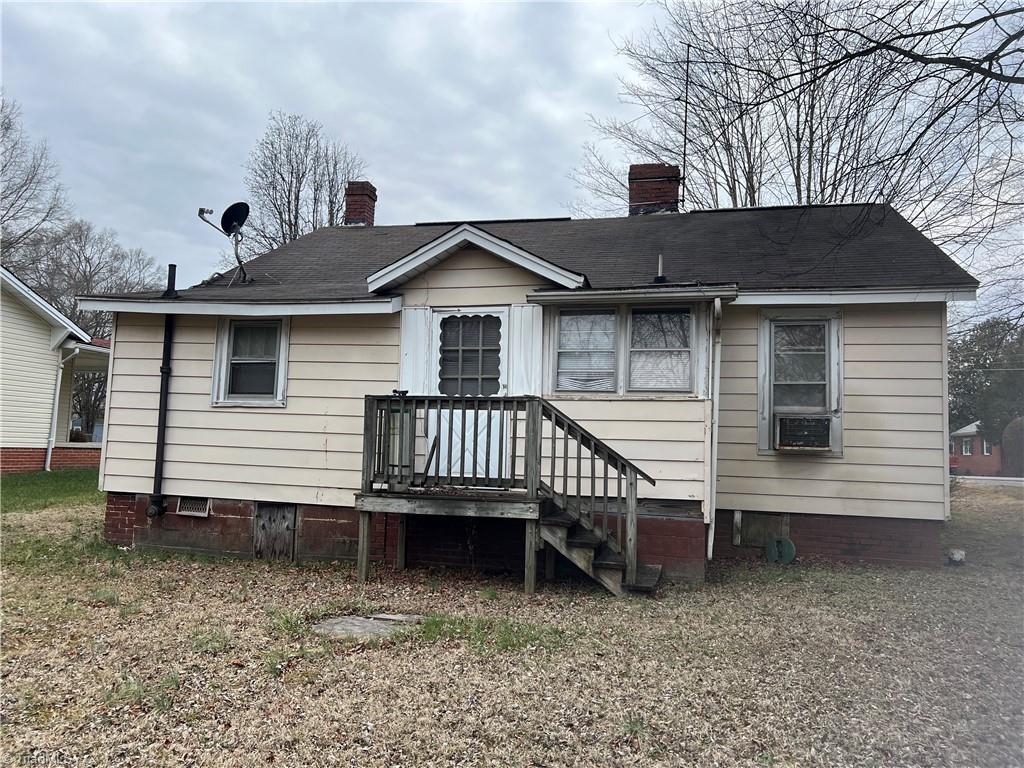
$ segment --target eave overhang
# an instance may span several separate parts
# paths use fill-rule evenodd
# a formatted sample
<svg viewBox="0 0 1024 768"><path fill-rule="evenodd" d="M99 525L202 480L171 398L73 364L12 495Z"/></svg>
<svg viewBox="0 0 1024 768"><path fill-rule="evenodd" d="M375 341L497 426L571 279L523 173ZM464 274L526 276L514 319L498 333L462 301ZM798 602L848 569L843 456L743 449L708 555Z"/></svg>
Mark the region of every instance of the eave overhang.
<svg viewBox="0 0 1024 768"><path fill-rule="evenodd" d="M543 305L637 303L649 303L707 301L719 298L727 302L734 300L737 295L737 288L735 284L688 286L681 285L651 286L616 289L585 289L565 291L552 290L548 291L537 291L527 295L527 302Z"/></svg>
<svg viewBox="0 0 1024 768"><path fill-rule="evenodd" d="M170 299L132 299L95 296L79 296L79 308L87 310L150 314L201 315L248 317L271 317L321 315L392 314L400 311L402 307L402 296L377 297L361 300L326 302L235 302Z"/></svg>

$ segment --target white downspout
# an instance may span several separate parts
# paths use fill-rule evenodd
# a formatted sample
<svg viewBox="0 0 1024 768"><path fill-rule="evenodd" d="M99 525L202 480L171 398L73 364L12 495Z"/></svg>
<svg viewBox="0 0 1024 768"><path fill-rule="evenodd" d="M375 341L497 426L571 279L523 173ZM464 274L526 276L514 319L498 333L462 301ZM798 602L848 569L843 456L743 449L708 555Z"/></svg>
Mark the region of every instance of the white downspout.
<svg viewBox="0 0 1024 768"><path fill-rule="evenodd" d="M62 383L63 371L65 364L80 353L80 348L76 348L66 357L61 357L56 368L55 381L55 389L52 404L51 419L44 466L44 471L50 471L52 454L55 442L59 403Z"/></svg>
<svg viewBox="0 0 1024 768"><path fill-rule="evenodd" d="M709 494L708 492L710 520L707 543L707 559L711 561L713 554L717 501L717 476L718 434L720 400L721 334L722 302L720 298L715 298L712 325L713 342L712 349L712 366L711 391L712 404L711 443L711 466Z"/></svg>

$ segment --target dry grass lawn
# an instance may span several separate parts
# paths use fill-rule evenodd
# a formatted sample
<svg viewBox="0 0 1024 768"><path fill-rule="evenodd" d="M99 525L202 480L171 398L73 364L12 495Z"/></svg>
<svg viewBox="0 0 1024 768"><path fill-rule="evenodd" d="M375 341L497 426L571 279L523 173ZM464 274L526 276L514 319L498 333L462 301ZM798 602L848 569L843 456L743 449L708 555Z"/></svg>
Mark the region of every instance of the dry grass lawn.
<svg viewBox="0 0 1024 768"><path fill-rule="evenodd" d="M101 512L96 506L7 513L3 518L2 742L8 763L41 765L552 766L1018 766L1024 764L1022 685L1024 681L1024 502L1005 490L959 491L946 543L967 549L968 566L915 570L811 564L791 566L716 564L706 587L696 592L665 590L655 599L618 600L582 586L554 584L527 599L516 580L421 572L376 572L371 584L360 588L349 565L304 568L122 553L98 542ZM308 629L320 616L370 609L434 614L427 625L378 646L320 641Z"/></svg>

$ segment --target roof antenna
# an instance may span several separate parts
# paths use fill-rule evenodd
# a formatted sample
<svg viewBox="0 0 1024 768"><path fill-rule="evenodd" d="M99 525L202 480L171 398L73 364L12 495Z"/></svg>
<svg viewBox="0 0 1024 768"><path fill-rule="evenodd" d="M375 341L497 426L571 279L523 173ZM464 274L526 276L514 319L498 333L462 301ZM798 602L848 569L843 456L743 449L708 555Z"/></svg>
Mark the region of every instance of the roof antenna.
<svg viewBox="0 0 1024 768"><path fill-rule="evenodd" d="M687 163L688 135L689 95L691 44L688 43L686 47L685 72L684 79L684 98L683 135L682 160L682 178L680 207L684 213L685 211L687 192L687 175L688 167Z"/></svg>
<svg viewBox="0 0 1024 768"><path fill-rule="evenodd" d="M663 255L659 252L658 259L657 274L652 283L666 283L667 279L664 274Z"/></svg>
<svg viewBox="0 0 1024 768"><path fill-rule="evenodd" d="M237 277L240 283L247 283L251 281L246 272L239 254L239 247L244 238L241 229L248 217L250 209L248 204L244 202L238 202L229 206L222 215L219 227L206 217L214 213L213 209L199 207L198 214L200 219L232 240L234 253L238 267L228 286L234 283Z"/></svg>

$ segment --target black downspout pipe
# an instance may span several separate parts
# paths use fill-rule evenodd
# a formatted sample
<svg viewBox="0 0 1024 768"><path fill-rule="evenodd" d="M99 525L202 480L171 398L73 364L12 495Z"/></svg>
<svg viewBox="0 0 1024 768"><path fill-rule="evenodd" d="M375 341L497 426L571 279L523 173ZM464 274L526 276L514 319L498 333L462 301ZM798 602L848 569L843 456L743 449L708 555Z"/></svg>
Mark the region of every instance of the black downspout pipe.
<svg viewBox="0 0 1024 768"><path fill-rule="evenodd" d="M176 316L169 313L165 314L162 356L160 370L161 378L160 382L153 489L147 514L151 518L163 515L166 511L162 491L163 471L169 385L171 374L171 355L175 326ZM161 297L165 299L175 299L178 295L175 288L176 272L176 265L170 263L168 267L167 286Z"/></svg>

